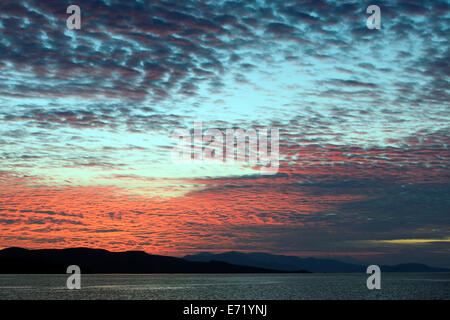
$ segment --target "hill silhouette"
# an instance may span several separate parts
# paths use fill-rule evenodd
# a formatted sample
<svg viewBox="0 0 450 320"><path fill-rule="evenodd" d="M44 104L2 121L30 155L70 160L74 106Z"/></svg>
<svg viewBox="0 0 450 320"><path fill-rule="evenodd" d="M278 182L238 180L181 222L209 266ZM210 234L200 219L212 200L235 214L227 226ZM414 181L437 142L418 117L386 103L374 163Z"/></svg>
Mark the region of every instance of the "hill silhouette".
<svg viewBox="0 0 450 320"><path fill-rule="evenodd" d="M307 270L320 273L338 273L361 272L366 272L368 265L349 263L339 261L331 259L307 258L302 258L295 256L276 255L258 252L252 253L245 253L232 251L218 254L208 253L208 252L185 256L184 259L191 261L203 262L210 261L220 261L230 263L237 263L241 265L281 270ZM431 267L423 264L415 263L409 263L390 266L386 265L380 265L381 270L387 272L450 272L449 269Z"/></svg>
<svg viewBox="0 0 450 320"><path fill-rule="evenodd" d="M112 252L100 249L77 248L65 249L49 249L31 250L20 248L7 248L0 251L0 273L23 274L53 274L66 273L68 265L78 265L83 273L281 273L286 271L275 270L267 268L254 267L237 265L219 261L198 262L188 261L184 259L167 256L153 255L140 251ZM307 272L305 271L299 271L291 270L291 272Z"/></svg>
<svg viewBox="0 0 450 320"><path fill-rule="evenodd" d="M112 252L101 249L78 248L60 249L45 249L31 250L14 247L0 250L0 273L23 274L53 274L65 273L68 265L78 265L83 273L212 273L283 273L294 272L298 273L317 272L337 273L356 272L366 272L367 265L348 263L330 259L304 258L293 256L276 255L257 252L253 253L231 252L216 254L206 252L179 258L168 256L154 255L141 251ZM450 269L436 268L417 263L410 263L390 266L380 265L381 270L385 272L450 272Z"/></svg>

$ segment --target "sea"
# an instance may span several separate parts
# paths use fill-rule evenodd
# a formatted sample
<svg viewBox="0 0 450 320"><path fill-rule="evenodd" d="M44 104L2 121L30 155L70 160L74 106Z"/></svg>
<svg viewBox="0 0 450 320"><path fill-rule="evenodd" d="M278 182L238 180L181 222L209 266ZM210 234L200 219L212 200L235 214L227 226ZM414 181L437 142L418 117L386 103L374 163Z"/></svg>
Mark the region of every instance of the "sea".
<svg viewBox="0 0 450 320"><path fill-rule="evenodd" d="M0 300L30 299L35 300L111 300L236 300L381 300L450 299L450 273L381 273L381 289L368 290L366 282L369 275L364 273L327 274L314 273L310 274L81 274L81 289L68 289L66 283L69 275L44 275L36 274L30 275L4 274L0 275Z"/></svg>

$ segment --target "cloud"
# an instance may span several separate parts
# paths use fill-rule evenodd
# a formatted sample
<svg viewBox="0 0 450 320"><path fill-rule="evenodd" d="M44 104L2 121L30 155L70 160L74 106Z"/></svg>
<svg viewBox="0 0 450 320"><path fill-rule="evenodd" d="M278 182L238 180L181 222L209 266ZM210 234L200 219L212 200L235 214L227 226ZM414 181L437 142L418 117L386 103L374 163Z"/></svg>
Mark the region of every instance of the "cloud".
<svg viewBox="0 0 450 320"><path fill-rule="evenodd" d="M391 255L406 258L413 254L403 247L394 253L379 240L368 249L359 247L374 239L444 239L448 235L449 151L449 60L448 32L449 6L447 1L388 1L381 3L382 29L369 31L365 25L367 5L356 1L165 1L81 1L82 30L66 30L68 1L28 0L20 2L2 1L0 5L0 209L1 245L55 246L71 244L119 249L138 248L161 253L237 249L324 253L332 251ZM171 134L177 128L191 129L194 121L204 121L204 128L280 128L280 171L276 176L259 177L257 169L244 165L226 171L204 165L177 167L170 162ZM440 261L439 255L419 249L416 254ZM436 241L428 244L444 251Z"/></svg>
<svg viewBox="0 0 450 320"><path fill-rule="evenodd" d="M450 242L450 238L447 238L443 239L403 239L383 240L372 240L368 241L371 243L378 244L389 244L410 245L418 245L432 243L443 243Z"/></svg>

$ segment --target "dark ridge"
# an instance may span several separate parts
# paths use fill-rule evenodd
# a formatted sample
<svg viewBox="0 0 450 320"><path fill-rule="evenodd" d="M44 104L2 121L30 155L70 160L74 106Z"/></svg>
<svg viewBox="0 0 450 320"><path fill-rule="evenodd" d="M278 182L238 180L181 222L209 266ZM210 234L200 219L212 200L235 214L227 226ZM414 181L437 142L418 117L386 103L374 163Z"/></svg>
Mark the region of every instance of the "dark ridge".
<svg viewBox="0 0 450 320"><path fill-rule="evenodd" d="M191 273L283 273L288 272L274 269L238 265L220 261L196 262L174 257L148 254L141 251L111 252L101 249L78 248L62 249L47 249L31 250L14 247L0 250L0 273L7 274L55 274L66 273L68 265L76 265L80 267L82 273ZM308 272L306 271L289 271L292 272Z"/></svg>
<svg viewBox="0 0 450 320"><path fill-rule="evenodd" d="M366 272L368 265L364 265L359 263L351 263L343 262L331 259L307 258L302 258L294 256L276 255L258 252L252 253L247 253L231 251L231 252L216 254L205 252L194 255L188 255L183 258L190 261L205 262L213 260L248 266L287 271L290 270L308 270L312 272L323 273L339 273ZM380 265L381 272L450 272L450 269L438 268L428 266L423 264L413 263L389 266L387 265Z"/></svg>

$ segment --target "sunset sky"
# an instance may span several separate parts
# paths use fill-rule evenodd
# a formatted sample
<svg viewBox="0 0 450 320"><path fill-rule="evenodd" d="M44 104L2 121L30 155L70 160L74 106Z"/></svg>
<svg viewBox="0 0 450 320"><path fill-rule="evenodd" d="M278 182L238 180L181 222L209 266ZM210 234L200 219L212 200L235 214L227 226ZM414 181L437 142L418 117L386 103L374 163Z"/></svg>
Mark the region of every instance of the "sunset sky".
<svg viewBox="0 0 450 320"><path fill-rule="evenodd" d="M450 14L448 1L294 1L288 0L204 1L200 0L158 1L121 1L1 0L0 13L0 248L15 246L37 248L95 247L114 251L141 250L151 253L180 256L197 252L258 251L290 255L339 258L350 257L366 263L392 264L412 261L450 268L450 146L449 39ZM261 175L259 169L245 164L204 163L176 164L171 160L172 134L178 128L192 129L194 121L202 122L204 129L257 128L278 128L280 133L280 167L277 175ZM66 8L73 3L81 7L81 30L68 30ZM381 30L368 30L366 7L376 3L381 9Z"/></svg>

